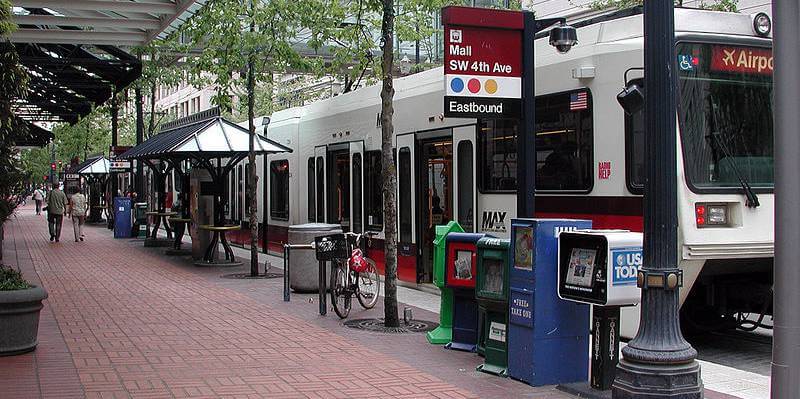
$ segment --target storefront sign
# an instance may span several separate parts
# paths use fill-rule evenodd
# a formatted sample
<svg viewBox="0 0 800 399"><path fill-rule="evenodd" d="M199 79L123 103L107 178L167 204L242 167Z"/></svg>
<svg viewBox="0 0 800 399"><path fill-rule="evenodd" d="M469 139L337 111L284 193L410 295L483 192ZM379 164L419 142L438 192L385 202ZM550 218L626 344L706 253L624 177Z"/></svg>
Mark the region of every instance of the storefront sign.
<svg viewBox="0 0 800 399"><path fill-rule="evenodd" d="M725 72L768 75L772 75L774 66L772 51L766 48L741 47L723 46L714 46L712 52L711 70L718 72Z"/></svg>
<svg viewBox="0 0 800 399"><path fill-rule="evenodd" d="M522 13L509 11L462 7L446 7L443 11L445 47L444 69L445 79L444 116L449 117L490 118L517 118L521 116L522 72Z"/></svg>

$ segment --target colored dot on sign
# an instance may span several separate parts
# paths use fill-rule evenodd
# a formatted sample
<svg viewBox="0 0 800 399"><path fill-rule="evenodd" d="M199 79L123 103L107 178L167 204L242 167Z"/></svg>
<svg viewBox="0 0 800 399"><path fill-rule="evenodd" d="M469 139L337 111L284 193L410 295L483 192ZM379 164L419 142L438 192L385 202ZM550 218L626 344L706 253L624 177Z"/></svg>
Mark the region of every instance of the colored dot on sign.
<svg viewBox="0 0 800 399"><path fill-rule="evenodd" d="M454 78L453 80L452 78L450 85L453 92L457 93L461 92L464 88L464 83L462 79L460 78Z"/></svg>
<svg viewBox="0 0 800 399"><path fill-rule="evenodd" d="M485 91L489 94L493 94L497 92L497 82L493 79L489 79L485 82L484 87Z"/></svg>
<svg viewBox="0 0 800 399"><path fill-rule="evenodd" d="M478 93L480 90L481 85L479 80L474 78L469 80L468 84L468 88L470 92L474 93Z"/></svg>

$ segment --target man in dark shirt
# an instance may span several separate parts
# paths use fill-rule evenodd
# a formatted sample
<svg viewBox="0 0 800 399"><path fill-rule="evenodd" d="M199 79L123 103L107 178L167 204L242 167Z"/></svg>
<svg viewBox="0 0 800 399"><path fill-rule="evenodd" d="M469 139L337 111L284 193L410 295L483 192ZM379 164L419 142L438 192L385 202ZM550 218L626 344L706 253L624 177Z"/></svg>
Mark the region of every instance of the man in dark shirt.
<svg viewBox="0 0 800 399"><path fill-rule="evenodd" d="M46 199L48 218L48 224L50 236L50 241L54 241L59 242L64 214L65 213L68 200L63 191L57 186L52 190L51 190Z"/></svg>

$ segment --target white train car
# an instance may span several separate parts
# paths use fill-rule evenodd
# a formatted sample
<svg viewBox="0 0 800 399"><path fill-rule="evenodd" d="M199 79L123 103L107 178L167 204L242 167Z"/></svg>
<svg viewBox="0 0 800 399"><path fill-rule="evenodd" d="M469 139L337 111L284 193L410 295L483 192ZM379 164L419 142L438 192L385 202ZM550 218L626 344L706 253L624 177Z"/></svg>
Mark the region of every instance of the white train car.
<svg viewBox="0 0 800 399"><path fill-rule="evenodd" d="M752 312L770 313L773 245L772 102L772 70L771 39L755 34L752 16L676 8L676 63L678 99L678 165L679 265L685 274L681 297L686 324L698 328L735 327L739 315ZM577 23L579 42L568 54L558 54L543 40L536 41L536 117L537 181L536 212L539 217L591 218L595 227L642 230L643 146L643 114L627 115L615 99L622 88L642 78L643 54L642 15L636 10L628 10ZM439 68L395 80L394 144L398 184L399 279L413 285L432 282L433 226L455 219L467 230L507 236L516 208L516 121L443 118L444 72ZM288 225L310 222L336 223L351 231L383 231L382 200L380 189L380 85L375 85L306 106L274 113L267 136L293 148L294 153L271 155L259 168L267 197L263 216L272 250L286 239ZM635 333L638 311L624 311L623 336ZM384 264L381 235L373 241L369 254L380 265ZM760 206L748 206L747 195L756 195Z"/></svg>

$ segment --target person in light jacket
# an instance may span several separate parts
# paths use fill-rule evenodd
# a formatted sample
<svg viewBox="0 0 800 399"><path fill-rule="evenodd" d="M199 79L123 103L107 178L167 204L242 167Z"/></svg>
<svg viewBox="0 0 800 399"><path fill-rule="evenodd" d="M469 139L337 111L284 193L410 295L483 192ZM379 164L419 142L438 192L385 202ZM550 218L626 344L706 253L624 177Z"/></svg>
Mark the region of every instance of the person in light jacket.
<svg viewBox="0 0 800 399"><path fill-rule="evenodd" d="M83 227L88 209L86 196L82 193L80 188L76 188L69 201L69 210L68 214L72 220L75 242L84 241L84 236L82 228Z"/></svg>

